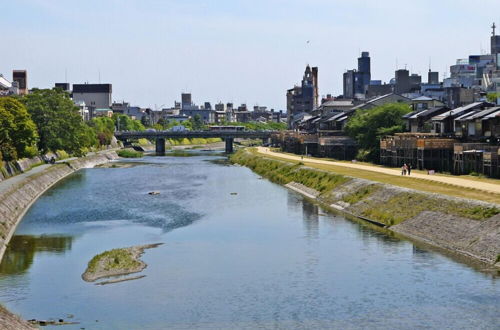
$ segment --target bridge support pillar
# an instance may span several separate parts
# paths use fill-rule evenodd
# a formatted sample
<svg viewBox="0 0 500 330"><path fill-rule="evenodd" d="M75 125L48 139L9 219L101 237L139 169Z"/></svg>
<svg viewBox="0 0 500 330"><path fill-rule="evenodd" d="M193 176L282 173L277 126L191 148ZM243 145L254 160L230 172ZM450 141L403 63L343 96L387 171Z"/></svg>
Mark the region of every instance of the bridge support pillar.
<svg viewBox="0 0 500 330"><path fill-rule="evenodd" d="M156 149L155 147L156 155L162 156L160 155L165 155L165 139L163 138L157 138L156 141Z"/></svg>
<svg viewBox="0 0 500 330"><path fill-rule="evenodd" d="M228 154L233 152L233 144L234 138L225 138L225 152Z"/></svg>
<svg viewBox="0 0 500 330"><path fill-rule="evenodd" d="M269 141L270 139L266 137L267 138L262 138L262 144L263 146L267 146L269 143Z"/></svg>

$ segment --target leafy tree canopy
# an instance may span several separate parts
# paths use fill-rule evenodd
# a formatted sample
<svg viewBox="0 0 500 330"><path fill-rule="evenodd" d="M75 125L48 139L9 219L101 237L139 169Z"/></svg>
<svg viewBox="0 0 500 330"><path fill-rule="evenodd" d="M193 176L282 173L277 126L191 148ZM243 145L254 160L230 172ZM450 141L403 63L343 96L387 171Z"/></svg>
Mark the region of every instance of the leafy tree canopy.
<svg viewBox="0 0 500 330"><path fill-rule="evenodd" d="M496 103L498 98L500 97L500 93L491 92L486 95L487 101L492 103Z"/></svg>
<svg viewBox="0 0 500 330"><path fill-rule="evenodd" d="M113 120L117 129L117 130L124 131L141 131L145 130L145 126L143 124L140 120L135 120L130 117L126 115L118 114L114 114L113 116ZM142 117L145 118L145 116Z"/></svg>
<svg viewBox="0 0 500 330"><path fill-rule="evenodd" d="M22 103L15 99L10 97L0 98L0 152L3 159L8 160L14 160L20 157L32 156L29 149L32 149L37 140L37 132L36 127L29 114L26 108Z"/></svg>
<svg viewBox="0 0 500 330"><path fill-rule="evenodd" d="M33 120L37 128L39 138L38 145L38 149L44 153L49 151L62 150L75 155L81 155L84 148L89 147L89 139L82 139L83 136L87 136L88 130L79 113L78 109L70 98L69 94L59 89L34 89L31 93L21 98Z"/></svg>
<svg viewBox="0 0 500 330"><path fill-rule="evenodd" d="M372 109L364 110L358 110L349 120L346 126L346 130L347 134L356 140L360 149L360 155L364 155L361 160L378 161L380 153L380 139L385 136L392 135L399 132L403 132L405 128L402 116L412 111L409 105L401 103L392 103L383 105Z"/></svg>

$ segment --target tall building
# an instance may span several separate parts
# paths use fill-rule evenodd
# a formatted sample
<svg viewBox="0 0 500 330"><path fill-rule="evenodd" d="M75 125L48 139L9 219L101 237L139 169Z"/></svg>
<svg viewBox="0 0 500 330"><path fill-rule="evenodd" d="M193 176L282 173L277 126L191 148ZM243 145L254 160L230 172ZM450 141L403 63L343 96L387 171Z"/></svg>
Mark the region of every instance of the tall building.
<svg viewBox="0 0 500 330"><path fill-rule="evenodd" d="M371 61L369 56L369 52L364 51L358 59L358 70L349 70L343 74L343 94L344 98L355 98L364 99L366 95L367 90L371 80Z"/></svg>
<svg viewBox="0 0 500 330"><path fill-rule="evenodd" d="M439 72L434 72L429 69L428 76L428 84L439 84Z"/></svg>
<svg viewBox="0 0 500 330"><path fill-rule="evenodd" d="M409 71L405 69L400 69L395 72L395 87L394 92L397 94L401 95L401 94L410 92L411 84L410 85L410 80Z"/></svg>
<svg viewBox="0 0 500 330"><path fill-rule="evenodd" d="M110 109L112 102L112 84L73 84L73 93L72 91L73 100L76 104L80 104L83 101L89 110L90 118L94 117L97 109Z"/></svg>
<svg viewBox="0 0 500 330"><path fill-rule="evenodd" d="M13 82L17 82L19 90L19 95L24 95L28 93L28 89L27 72L26 70L13 70Z"/></svg>
<svg viewBox="0 0 500 330"><path fill-rule="evenodd" d="M68 83L55 83L55 86L53 87L61 89L64 91L70 92L70 84Z"/></svg>
<svg viewBox="0 0 500 330"><path fill-rule="evenodd" d="M181 96L181 108L184 108L192 106L192 98L191 93L182 93Z"/></svg>
<svg viewBox="0 0 500 330"><path fill-rule="evenodd" d="M294 88L287 90L287 104L288 124L290 125L294 115L303 112L309 113L318 106L318 70L317 66L312 68L307 64L302 81L300 86L295 86Z"/></svg>
<svg viewBox="0 0 500 330"><path fill-rule="evenodd" d="M356 70L347 70L343 75L343 94L344 98L350 99L354 99L355 89Z"/></svg>
<svg viewBox="0 0 500 330"><path fill-rule="evenodd" d="M369 52L364 51L358 59L358 69L359 81L356 88L355 94L365 94L371 80L371 60L369 56Z"/></svg>
<svg viewBox="0 0 500 330"><path fill-rule="evenodd" d="M409 78L410 82L410 90L411 92L420 91L420 86L422 82L422 78L420 75L416 74L411 74Z"/></svg>

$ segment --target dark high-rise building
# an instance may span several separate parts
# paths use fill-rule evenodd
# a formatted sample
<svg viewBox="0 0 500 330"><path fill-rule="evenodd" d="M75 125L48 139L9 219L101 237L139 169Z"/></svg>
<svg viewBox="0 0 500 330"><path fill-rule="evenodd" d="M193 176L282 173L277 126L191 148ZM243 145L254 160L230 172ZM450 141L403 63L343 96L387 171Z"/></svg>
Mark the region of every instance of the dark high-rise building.
<svg viewBox="0 0 500 330"><path fill-rule="evenodd" d="M27 71L25 70L13 70L13 81L18 83L19 93L19 94L23 95L27 94L28 90Z"/></svg>
<svg viewBox="0 0 500 330"><path fill-rule="evenodd" d="M358 58L358 83L355 83L356 87L355 94L365 94L368 87L370 83L371 77L371 61L369 56L369 52L361 52L361 57Z"/></svg>
<svg viewBox="0 0 500 330"><path fill-rule="evenodd" d="M429 69L428 76L428 84L439 84L439 72L434 72Z"/></svg>
<svg viewBox="0 0 500 330"><path fill-rule="evenodd" d="M400 94L407 93L410 91L410 82L409 71L405 69L400 69L395 72L395 87L394 91L396 94Z"/></svg>
<svg viewBox="0 0 500 330"><path fill-rule="evenodd" d="M362 52L361 57L358 58L358 70L349 70L343 74L343 94L344 98L364 98L370 84L371 78L371 65L370 61L369 52Z"/></svg>
<svg viewBox="0 0 500 330"><path fill-rule="evenodd" d="M354 98L354 93L355 87L354 87L356 72L357 74L356 70L349 70L343 74L343 94L344 98L350 99Z"/></svg>
<svg viewBox="0 0 500 330"><path fill-rule="evenodd" d="M58 88L68 92L70 91L70 84L68 83L55 83L55 88Z"/></svg>
<svg viewBox="0 0 500 330"><path fill-rule="evenodd" d="M184 108L192 105L192 102L191 93L182 93L181 96L181 107Z"/></svg>
<svg viewBox="0 0 500 330"><path fill-rule="evenodd" d="M410 91L418 91L420 90L420 86L422 82L422 78L420 75L416 74L411 74L410 78L409 76L410 84Z"/></svg>

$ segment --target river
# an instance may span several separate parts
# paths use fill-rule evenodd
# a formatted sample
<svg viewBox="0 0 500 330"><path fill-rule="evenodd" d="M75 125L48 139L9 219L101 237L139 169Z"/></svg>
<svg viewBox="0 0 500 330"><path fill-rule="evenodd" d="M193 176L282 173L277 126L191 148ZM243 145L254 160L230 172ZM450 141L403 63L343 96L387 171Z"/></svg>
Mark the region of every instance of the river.
<svg viewBox="0 0 500 330"><path fill-rule="evenodd" d="M80 170L57 184L40 198L27 213L19 226L0 267L0 303L26 319L63 319L80 323L62 329L307 329L320 328L353 329L413 329L417 328L456 329L492 329L500 325L500 294L498 278L440 254L335 214L330 214L295 193L261 178L246 168L214 162L223 158L209 154L197 153L194 157L149 157L126 161L133 167L99 168ZM88 261L95 255L109 249L139 245L148 243L166 243L155 249L146 250L142 259L148 264L143 279L101 286L81 280ZM148 195L149 191L159 191L160 195Z"/></svg>

